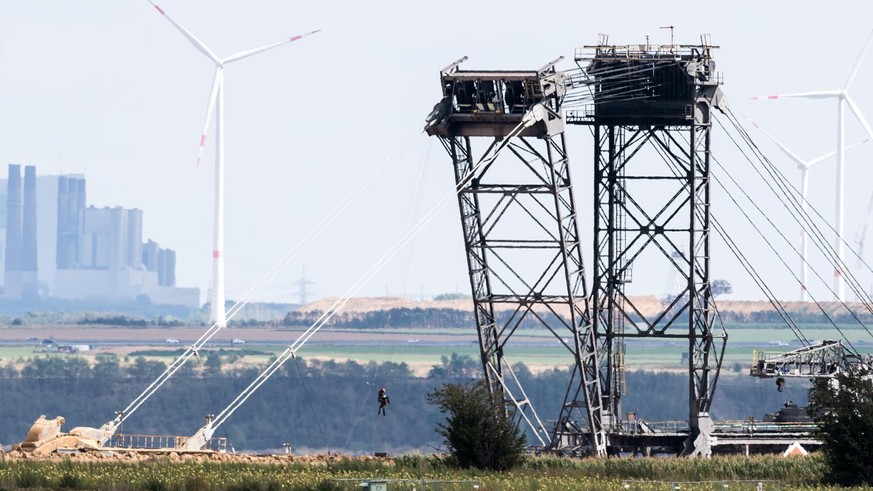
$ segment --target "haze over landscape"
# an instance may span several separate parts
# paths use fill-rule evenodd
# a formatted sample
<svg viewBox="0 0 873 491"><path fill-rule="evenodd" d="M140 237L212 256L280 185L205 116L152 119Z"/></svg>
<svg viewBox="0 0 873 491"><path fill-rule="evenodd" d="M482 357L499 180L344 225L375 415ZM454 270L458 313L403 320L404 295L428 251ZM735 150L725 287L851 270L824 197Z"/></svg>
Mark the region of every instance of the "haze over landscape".
<svg viewBox="0 0 873 491"><path fill-rule="evenodd" d="M227 298L239 297L308 232L379 163L422 126L424 117L439 97L438 69L466 54L465 68L536 68L559 55L566 56L559 68L572 68L573 48L595 42L597 33L608 33L612 43L644 43L647 33L653 43L669 43L669 31L659 27L673 24L677 43L696 43L701 32L711 33L726 94L735 113L747 115L807 159L834 150L836 106L828 101L749 101L751 95L841 88L870 31L868 5L851 3L832 10L807 1L786 6L742 1L719 6L716 12L692 2L680 2L666 10L654 4L633 5L634 16L617 16L606 4L557 6L534 25L522 29L513 14L530 8L529 3L509 2L496 11L491 5L457 2L415 5L393 2L371 5L337 2L300 5L270 1L250 3L169 1L161 5L221 56L314 29L325 29L317 35L229 67L226 76L227 220ZM0 145L5 162L36 165L40 174L79 173L88 177L89 200L98 205L143 209L144 234L177 251L177 283L209 290L212 229L212 136L199 169L194 163L213 67L144 1L77 3L17 2L0 6L0 57L5 67L0 84ZM452 187L451 165L439 144L421 135L389 172L257 297L261 300L288 301L303 266L317 296L341 295L417 218ZM468 287L456 209L446 208L404 253L361 291L362 295L430 296L444 292L466 292ZM744 244L781 298L798 298L799 287L753 238L732 206L716 190L714 211ZM850 150L847 159L847 240L851 245L866 221L873 146ZM590 237L591 137L583 128L571 127L568 136L583 237ZM762 297L724 248L717 244L712 276L731 281L737 300ZM828 219L833 216L833 161L813 168L810 201ZM663 294L670 274L640 266L635 273L634 294ZM850 92L863 112L873 111L873 97L865 89L873 79L873 62L864 63ZM799 172L759 134L759 144L788 177L799 183ZM713 148L727 166L739 165L724 134L716 134ZM745 169L739 175L767 207L765 188ZM847 121L848 144L865 136L851 117ZM831 271L818 259L818 267L829 285ZM786 235L797 238L796 224L784 223ZM827 299L826 287L813 285L811 291ZM786 261L795 267L798 260L786 249ZM868 270L861 284L872 282ZM583 248L589 266L591 250Z"/></svg>
<svg viewBox="0 0 873 491"><path fill-rule="evenodd" d="M846 461L873 483L859 434L870 434L873 352L873 246L866 245L873 216L873 110L873 7L864 3L656 2L532 4L528 2L316 2L201 0L45 1L0 4L0 438L0 489L386 489L368 481L379 473L419 489L482 489L672 489L816 486L838 482L829 475ZM809 215L797 196L808 184ZM658 468L668 455L681 464Z"/></svg>

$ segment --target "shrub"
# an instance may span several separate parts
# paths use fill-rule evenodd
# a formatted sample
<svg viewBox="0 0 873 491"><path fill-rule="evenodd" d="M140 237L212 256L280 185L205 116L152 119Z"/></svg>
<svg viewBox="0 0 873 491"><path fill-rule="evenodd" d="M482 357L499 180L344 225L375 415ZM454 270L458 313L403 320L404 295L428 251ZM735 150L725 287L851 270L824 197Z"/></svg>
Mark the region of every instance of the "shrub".
<svg viewBox="0 0 873 491"><path fill-rule="evenodd" d="M833 380L822 379L816 380L811 393L810 411L819 427L818 434L823 443L822 450L826 468L824 477L826 481L844 486L873 485L873 468L870 464L873 460L873 381L866 372L858 375L840 374Z"/></svg>
<svg viewBox="0 0 873 491"><path fill-rule="evenodd" d="M436 431L443 436L448 450L459 466L466 468L472 467L499 471L511 469L523 461L525 448L525 436L509 418L503 405L494 401L503 397L491 397L485 382L472 382L465 384L446 384L428 395L428 402L439 407L442 413L447 415L445 424L439 422Z"/></svg>

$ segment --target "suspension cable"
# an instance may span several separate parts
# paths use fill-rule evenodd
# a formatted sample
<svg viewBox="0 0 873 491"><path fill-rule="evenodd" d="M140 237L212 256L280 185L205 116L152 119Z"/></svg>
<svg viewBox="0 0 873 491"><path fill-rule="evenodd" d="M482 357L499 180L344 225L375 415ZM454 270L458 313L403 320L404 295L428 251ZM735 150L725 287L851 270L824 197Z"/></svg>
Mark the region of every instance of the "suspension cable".
<svg viewBox="0 0 873 491"><path fill-rule="evenodd" d="M866 292L844 262L840 260L833 245L826 239L820 229L803 210L797 190L784 175L761 151L733 113L728 110L726 114L733 127L737 130L779 188L784 199L784 201L752 162L753 168L764 180L786 209L791 205L795 212L792 216L804 231L811 227L815 246L829 261L835 270L845 274L850 288L856 295L867 310L873 315L873 306L870 298ZM834 228L816 209L807 202L808 206L851 252L870 268L867 264L844 238L840 236ZM750 164L751 160L719 120L719 124Z"/></svg>
<svg viewBox="0 0 873 491"><path fill-rule="evenodd" d="M330 225L374 182L395 162L408 150L408 148L425 132L418 130L411 135L381 163L369 173L361 183L355 188L312 230L277 262L240 300L229 309L226 319L230 320L238 313L271 281L314 240ZM113 427L119 425L128 418L192 357L197 350L203 346L219 331L225 326L214 323L198 340L181 355L122 411L115 420L106 425Z"/></svg>
<svg viewBox="0 0 873 491"><path fill-rule="evenodd" d="M770 182L765 179L760 173L754 164L739 145L730 133L728 133L726 128L719 122L720 126L724 129L729 138L731 139L747 160L758 173L761 178L764 179L768 186L776 197L791 214L791 209L788 205L793 205L795 213L798 211L796 200L796 196L786 192L785 190L780 187L784 195L789 197L789 202L781 198L777 192L770 186ZM821 233L815 225L809 221L808 215L805 219L810 225L815 233L813 234L814 244L821 252L832 259L834 258L835 253L832 247L825 247L829 253L822 250L822 242L825 246L829 246L829 245ZM747 198L770 223L771 225L782 237L797 254L802 256L778 228L772 223L767 214L760 210L760 209L742 188L734 179L734 184L745 194ZM869 329L853 310L841 299L838 299L839 302L868 334L873 335ZM852 290L861 298L863 294L863 290L861 287L860 292L856 281L850 272L847 276L851 278L849 285ZM815 269L813 269L813 273L822 281L831 293L836 294L827 284L827 283ZM844 334L839 329L830 317L828 316L829 320L849 344L851 344ZM784 181L784 177L780 173L779 177L774 177L778 186L780 183L780 177L783 186L787 184ZM861 302L872 313L872 311L869 302ZM739 122L734 118L732 122L735 128L739 129L737 126ZM818 301L814 300L818 308L824 312L823 308ZM834 266L841 269L845 269L845 264L841 262L840 263L843 267L836 265ZM792 214L792 217L799 223L796 215ZM765 169L773 165L767 161L768 165ZM725 172L729 177L733 180L729 173ZM786 266L791 272L791 267ZM791 202L791 198L794 198L794 202ZM834 265L834 261L830 264ZM797 279L796 274L794 279ZM802 208L800 212L802 215Z"/></svg>
<svg viewBox="0 0 873 491"><path fill-rule="evenodd" d="M785 308L748 259L731 237L724 229L716 218L715 214L710 213L710 218L714 228L733 254L753 280L780 316L792 331L797 339L806 347L810 344ZM673 159L665 155L666 150L655 144L656 151L662 159L676 176L681 175L680 169L678 169Z"/></svg>
<svg viewBox="0 0 873 491"><path fill-rule="evenodd" d="M297 372L301 382L305 397L315 420L320 433L329 454L330 452L330 446L323 429L320 418L315 410L305 383L303 374L295 357L294 359Z"/></svg>
<svg viewBox="0 0 873 491"><path fill-rule="evenodd" d="M518 136L526 128L545 118L548 111L542 103L536 105L523 117L522 121L472 167L467 176L460 181L452 192L447 194L426 214L359 279L343 296L339 298L304 332L245 388L212 422L200 430L209 435L233 414L238 408L290 358L294 357L297 351L337 313L345 306L352 297L417 235L420 231L436 217L438 213L472 181L480 169L487 168L514 137Z"/></svg>

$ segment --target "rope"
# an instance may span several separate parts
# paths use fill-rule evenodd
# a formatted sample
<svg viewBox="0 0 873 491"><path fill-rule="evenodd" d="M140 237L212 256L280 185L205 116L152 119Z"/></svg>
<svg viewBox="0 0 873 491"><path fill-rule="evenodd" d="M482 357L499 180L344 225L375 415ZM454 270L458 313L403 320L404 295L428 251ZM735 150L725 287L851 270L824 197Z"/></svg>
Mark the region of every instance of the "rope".
<svg viewBox="0 0 873 491"><path fill-rule="evenodd" d="M796 199L796 195L792 196L790 193L786 193L782 186L786 185L784 176L779 173L778 177L774 176L771 170L778 171L767 159L765 168L783 192L783 195L788 197L788 204L773 188L770 181L765 178L747 155L743 149L728 131L726 127L718 120L717 120L724 131L750 164L758 175L764 180L774 195L798 223L797 215L793 213L789 205L794 206L794 213L798 212ZM827 245L827 241L824 240L823 236L817 226L809 220L809 216L801 216L813 230L813 241L815 246L827 257L831 258L831 265L841 270L847 271L847 277L852 278L848 283L851 289L860 297L864 292L859 293L853 277L849 271L845 268L845 264L835 257L835 252L832 247L823 247L822 244ZM747 198L765 218L789 246L802 258L802 255L775 225L769 217L769 215L763 212L760 208L733 178L730 173L724 171L728 176ZM816 305L834 327L846 341L850 348L857 353L851 342L837 325L824 310L820 303L811 296ZM857 315L841 298L839 302L868 334L873 335L864 323ZM800 284L800 281L790 268L775 250L770 242L765 240L771 249L780 260L792 274ZM818 277L831 293L836 294L827 284L815 268L811 268L814 274ZM734 128L741 132L745 131L739 125L739 121L734 118L728 117ZM870 306L867 302L862 302L872 314ZM763 235L756 227L756 231L763 237ZM733 199L729 192L725 189L729 196ZM720 167L722 166L713 158ZM799 213L802 215L802 209ZM716 179L720 185L722 184ZM735 200L735 204L739 205ZM841 269L839 265L843 266Z"/></svg>
<svg viewBox="0 0 873 491"><path fill-rule="evenodd" d="M780 316L786 323L801 343L806 346L810 344L808 340L804 337L801 331L791 318L787 311L766 283L760 276L750 262L730 236L725 231L712 212L710 216L713 227L718 235L723 239L725 243L744 269L750 276ZM658 145L654 145L655 150L662 159L668 166L674 174L678 176L682 174L676 166L676 162L666 154L667 150Z"/></svg>
<svg viewBox="0 0 873 491"><path fill-rule="evenodd" d="M329 453L330 453L330 446L328 441L323 430L320 420L312 404L311 398L306 387L303 375L300 369L299 364L296 357L292 356L295 362L295 366L297 370L304 392L306 399L314 418L315 419L320 433Z"/></svg>
<svg viewBox="0 0 873 491"><path fill-rule="evenodd" d="M749 215L722 182L718 178L716 174L711 175L716 182L726 193L737 208L764 241L774 254L791 274L800 284L800 280L775 249L772 242L768 241L761 230L754 222ZM729 178L747 199L767 221L771 226L798 255L801 255L768 216L736 181L731 174L729 174L713 155L712 159L718 167L722 169ZM740 259L741 253L732 240L721 225L712 217L714 228L722 237L740 261L744 268L751 274L753 269L745 256ZM809 343L802 334L802 330L792 321L782 305L776 301L775 297L770 299L772 304L777 310L802 344L809 345ZM857 352L851 342L848 338L816 299L811 296L816 305L825 317L843 338L852 350ZM747 161L755 167L744 151L739 145L733 137L719 120L720 125L745 157ZM755 169L761 178L765 180L773 193L790 212L788 206L775 191L767 180ZM857 316L842 300L841 304L846 308L859 324L867 330L866 326L863 323ZM766 285L756 272L753 277L760 287ZM767 292L771 290L767 287L762 289L769 298L771 296ZM817 271L813 270L817 277L826 284ZM670 163L669 159L666 159L664 155L661 155L666 162ZM674 173L678 171L671 163ZM664 150L657 147L659 154ZM683 140L686 137L682 135Z"/></svg>
<svg viewBox="0 0 873 491"><path fill-rule="evenodd" d="M214 397L213 392L208 382L208 378L205 373L203 364L199 355L199 353L195 352L195 357L198 363L199 368L201 369L202 377L201 377L204 383L210 403L210 410L214 411L215 409L219 407ZM229 436L225 430L223 435L226 440L230 442ZM233 452L233 445L231 444L232 454ZM217 357L221 355L216 354Z"/></svg>
<svg viewBox="0 0 873 491"><path fill-rule="evenodd" d="M800 279L784 259L776 250L774 245L764 237L763 233L754 223L747 213L736 200L731 193L717 177L713 175L714 180L727 194L727 195L753 227L769 248L795 279L800 283ZM792 250L800 256L801 254L772 221L768 215L757 205L740 185L736 181L731 174L730 175L713 156L712 159L720 169L724 170L726 175L773 228L777 233L788 245ZM810 297L828 321L851 346L851 343L839 327L814 296L808 292ZM840 302L866 330L866 327L861 321L848 307L844 302ZM813 269L814 274L826 284L821 276L817 271ZM832 294L836 293L828 287Z"/></svg>
<svg viewBox="0 0 873 491"><path fill-rule="evenodd" d="M417 130L409 137L362 181L346 198L297 244L288 252L259 280L249 290L241 299L228 310L226 320L229 321L244 307L310 243L316 238L368 188L379 177L395 162L399 159L418 137L422 135L422 131ZM123 410L114 422L119 425L128 418L170 378L192 356L195 351L204 345L220 330L225 327L215 323L184 353L172 363L169 367Z"/></svg>
<svg viewBox="0 0 873 491"><path fill-rule="evenodd" d="M548 111L543 105L536 105L525 115L523 119L499 144L493 145L484 157L470 170L468 175L458 183L454 191L447 194L423 217L390 249L341 297L334 302L329 309L325 312L280 355L216 417L212 428L217 428L227 419L290 357L298 350L336 314L340 311L357 292L395 256L454 198L471 182L479 169L490 164L511 139L520 134L522 130L547 116Z"/></svg>
<svg viewBox="0 0 873 491"><path fill-rule="evenodd" d="M423 164L419 173L418 185L413 194L413 205L410 209L407 219L410 221L419 216L420 211L423 200L423 191L426 180L432 145L432 140L429 140L423 161ZM364 410L370 398L357 396L359 402L354 421L350 428L343 445L347 448L350 441L357 428L364 416ZM405 297L408 277L413 255L414 245L414 241L407 250L406 260L404 261L404 265L401 269L404 273L401 282L401 295ZM371 387L376 387L376 379L381 366L377 361L374 365L370 382L364 381L364 390L369 392ZM391 313L389 311L382 328L390 326ZM385 345L384 341L379 344L379 357L381 359Z"/></svg>
<svg viewBox="0 0 873 491"><path fill-rule="evenodd" d="M357 409L355 412L356 415L353 423L351 426L343 445L348 449L348 445L362 418L364 409L370 399L367 397L357 397L360 401ZM370 387L376 388L376 378L380 368L382 368L378 362L374 364L371 381L367 382L365 378L364 389L368 392L370 392ZM379 357L381 357L384 346L384 342L380 344ZM390 322L390 310L387 319L386 317L385 328Z"/></svg>
<svg viewBox="0 0 873 491"><path fill-rule="evenodd" d="M779 188L786 200L781 199L769 182L760 172L742 148L719 121L719 124L757 173L761 177L787 210L791 213L786 201L793 207L795 212L792 216L803 229L811 228L814 245L829 260L832 267L844 273L849 287L856 295L869 312L873 315L873 306L869 297L844 262L840 260L834 247L828 241L817 225L803 211L800 201L797 197L800 193L760 150L735 116L728 110L727 116L732 125L740 134L768 173ZM866 264L856 251L841 237L830 223L822 217L818 210L807 202L806 203L819 218L837 237L862 263ZM800 218L806 225L801 223Z"/></svg>

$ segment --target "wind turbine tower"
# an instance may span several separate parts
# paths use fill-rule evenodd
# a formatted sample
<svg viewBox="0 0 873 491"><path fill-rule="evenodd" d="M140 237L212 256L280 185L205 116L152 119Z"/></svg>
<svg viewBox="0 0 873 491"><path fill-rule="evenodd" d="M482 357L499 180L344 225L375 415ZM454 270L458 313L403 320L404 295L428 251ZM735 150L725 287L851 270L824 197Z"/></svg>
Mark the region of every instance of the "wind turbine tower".
<svg viewBox="0 0 873 491"><path fill-rule="evenodd" d="M808 172L810 168L817 164L833 158L838 152L831 152L827 154L808 161L803 160L796 154L758 125L752 121L752 125L760 131L778 147L786 156L797 164L799 170L801 170L801 204L803 225L801 229L801 300L805 302L809 300L808 285L808 250L807 229L809 218L808 210L809 206L808 200L809 180ZM847 150L870 141L871 139L867 138L845 148ZM870 205L873 206L873 200Z"/></svg>
<svg viewBox="0 0 873 491"><path fill-rule="evenodd" d="M178 23L161 8L151 0L147 0L164 17L200 52L214 63L215 69L212 86L209 97L204 127L200 139L197 161L198 167L202 155L210 122L214 110L216 114L215 195L213 249L212 253L213 269L213 278L211 295L212 321L223 328L226 324L225 300L224 229L224 87L224 68L228 64L295 41L312 34L319 32L319 30L283 39L267 45L234 53L224 58L219 58L206 45Z"/></svg>
<svg viewBox="0 0 873 491"><path fill-rule="evenodd" d="M764 97L752 97L752 99L786 99L790 98L805 99L837 99L837 146L836 153L837 157L836 180L836 234L834 246L837 254L837 261L834 273L834 288L838 300L845 301L845 282L843 278L843 271L845 264L844 222L845 210L845 116L845 109L847 105L870 138L873 138L873 131L853 99L849 96L848 91L853 82L869 46L873 33L871 32L843 88L838 90L826 90L798 93L772 95Z"/></svg>

